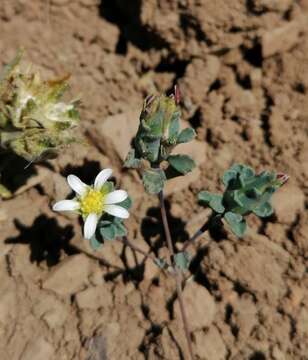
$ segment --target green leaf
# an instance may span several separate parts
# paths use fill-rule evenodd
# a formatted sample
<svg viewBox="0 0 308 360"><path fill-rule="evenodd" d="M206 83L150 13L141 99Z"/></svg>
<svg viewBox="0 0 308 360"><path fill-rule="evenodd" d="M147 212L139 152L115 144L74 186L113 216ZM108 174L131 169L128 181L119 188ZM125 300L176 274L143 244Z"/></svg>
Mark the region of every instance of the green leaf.
<svg viewBox="0 0 308 360"><path fill-rule="evenodd" d="M124 163L124 167L129 168L139 168L141 163L141 160L136 158L135 155L135 150L133 149L131 149L128 154L126 158Z"/></svg>
<svg viewBox="0 0 308 360"><path fill-rule="evenodd" d="M97 235L94 235L90 238L90 242L89 240L91 248L95 251L99 249L98 248L102 246L102 242L100 242L96 236Z"/></svg>
<svg viewBox="0 0 308 360"><path fill-rule="evenodd" d="M167 262L163 259L159 258L155 258L154 263L155 261L155 263L159 268L164 269L168 267L168 266Z"/></svg>
<svg viewBox="0 0 308 360"><path fill-rule="evenodd" d="M115 218L114 222L113 226L114 225L116 233L116 237L121 237L127 235L127 231L126 228L123 223L121 219L117 218Z"/></svg>
<svg viewBox="0 0 308 360"><path fill-rule="evenodd" d="M178 268L182 271L188 270L190 263L191 258L191 254L186 251L182 252L178 252L178 253L174 255L174 260L177 267Z"/></svg>
<svg viewBox="0 0 308 360"><path fill-rule="evenodd" d="M164 171L160 169L148 169L143 172L143 183L146 191L151 194L157 194L163 189L166 179L166 177Z"/></svg>
<svg viewBox="0 0 308 360"><path fill-rule="evenodd" d="M111 241L115 239L116 237L116 228L113 223L109 225L105 226L99 228L99 230L100 234L104 240Z"/></svg>
<svg viewBox="0 0 308 360"><path fill-rule="evenodd" d="M209 192L205 191L201 191L198 195L198 200L201 202L203 202L210 207L216 212L218 213L222 213L225 211L225 207L223 205L223 196L219 194L213 194Z"/></svg>
<svg viewBox="0 0 308 360"><path fill-rule="evenodd" d="M131 197L128 196L125 200L119 203L117 203L117 205L122 207L126 209L127 210L129 210L130 209L132 205L132 201Z"/></svg>
<svg viewBox="0 0 308 360"><path fill-rule="evenodd" d="M223 184L226 186L224 187L228 187L231 181L237 178L237 175L236 171L231 170L227 170L224 174L222 178Z"/></svg>
<svg viewBox="0 0 308 360"><path fill-rule="evenodd" d="M254 207L258 204L257 200L255 198L251 198L246 195L242 190L235 190L234 193L234 199L236 203L247 211L252 211Z"/></svg>
<svg viewBox="0 0 308 360"><path fill-rule="evenodd" d="M102 187L100 191L104 194L106 194L110 192L114 191L114 183L110 181L107 181Z"/></svg>
<svg viewBox="0 0 308 360"><path fill-rule="evenodd" d="M177 138L177 142L178 144L182 143L186 143L194 139L196 135L196 133L194 129L192 128L186 128L181 131Z"/></svg>
<svg viewBox="0 0 308 360"><path fill-rule="evenodd" d="M175 143L176 140L179 132L180 127L179 118L178 116L174 116L171 120L171 122L169 128L169 137L168 141L171 143Z"/></svg>
<svg viewBox="0 0 308 360"><path fill-rule="evenodd" d="M245 220L241 215L231 212L227 212L224 216L224 218L230 226L230 227L232 231L236 236L241 237L243 236L247 228L247 225Z"/></svg>
<svg viewBox="0 0 308 360"><path fill-rule="evenodd" d="M267 217L269 216L273 213L273 209L270 203L266 202L254 209L253 208L253 213L258 216L261 217Z"/></svg>
<svg viewBox="0 0 308 360"><path fill-rule="evenodd" d="M184 175L191 171L196 165L193 159L187 155L170 155L167 160L172 167L180 173Z"/></svg>

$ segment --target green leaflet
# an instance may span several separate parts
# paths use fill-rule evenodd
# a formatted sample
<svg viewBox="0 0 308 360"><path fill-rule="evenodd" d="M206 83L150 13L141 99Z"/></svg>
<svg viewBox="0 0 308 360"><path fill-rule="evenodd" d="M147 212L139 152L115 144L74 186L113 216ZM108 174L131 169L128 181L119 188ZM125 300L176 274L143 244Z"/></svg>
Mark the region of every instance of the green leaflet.
<svg viewBox="0 0 308 360"><path fill-rule="evenodd" d="M264 218L262 217L267 217L273 214L273 209L270 203L267 202L262 204L258 207L253 210L254 214L258 216Z"/></svg>
<svg viewBox="0 0 308 360"><path fill-rule="evenodd" d="M163 170L159 169L148 169L143 172L143 183L146 191L151 194L157 194L162 190L163 190L166 179L166 176Z"/></svg>
<svg viewBox="0 0 308 360"><path fill-rule="evenodd" d="M95 235L91 237L90 241L90 245L93 250L96 251L101 247L102 243L101 240L100 242L96 235Z"/></svg>
<svg viewBox="0 0 308 360"><path fill-rule="evenodd" d="M157 266L161 269L166 269L168 266L168 262L167 264L166 260L159 258L155 258L155 260L154 261Z"/></svg>
<svg viewBox="0 0 308 360"><path fill-rule="evenodd" d="M198 199L199 201L204 203L210 207L215 211L218 213L222 213L226 210L225 209L223 205L223 196L219 194L213 194L209 192L205 191L201 191L198 195Z"/></svg>
<svg viewBox="0 0 308 360"><path fill-rule="evenodd" d="M245 219L240 215L232 212L228 212L224 214L224 218L230 226L230 227L232 231L236 236L241 237L243 236L247 228L247 225Z"/></svg>
<svg viewBox="0 0 308 360"><path fill-rule="evenodd" d="M182 252L178 252L178 253L174 255L174 261L177 267L178 268L182 271L185 271L189 269L190 262L191 258L191 254L186 251Z"/></svg>
<svg viewBox="0 0 308 360"><path fill-rule="evenodd" d="M186 128L181 131L177 138L177 144L190 142L190 141L194 139L196 135L195 130L191 128Z"/></svg>
<svg viewBox="0 0 308 360"><path fill-rule="evenodd" d="M124 167L131 168L139 168L141 163L141 160L136 158L135 155L135 149L131 149L128 154L126 158L124 163Z"/></svg>
<svg viewBox="0 0 308 360"><path fill-rule="evenodd" d="M177 139L180 127L179 116L176 115L178 114L174 114L177 116L173 116L173 117L171 120L169 128L169 136L168 140L170 144L175 144Z"/></svg>
<svg viewBox="0 0 308 360"><path fill-rule="evenodd" d="M167 160L172 167L177 171L183 175L184 175L191 171L196 165L193 159L187 155L170 155Z"/></svg>

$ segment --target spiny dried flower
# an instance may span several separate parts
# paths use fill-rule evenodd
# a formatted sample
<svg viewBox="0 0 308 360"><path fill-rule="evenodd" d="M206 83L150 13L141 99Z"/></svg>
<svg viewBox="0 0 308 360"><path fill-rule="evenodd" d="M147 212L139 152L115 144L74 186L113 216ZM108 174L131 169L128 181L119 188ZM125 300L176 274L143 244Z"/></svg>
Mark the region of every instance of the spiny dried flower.
<svg viewBox="0 0 308 360"><path fill-rule="evenodd" d="M79 101L77 100L66 103L61 100L64 93L68 88L67 77L61 79L50 81L43 81L38 72L33 72L30 65L24 71L20 64L23 52L19 52L15 59L5 67L4 71L0 78L0 144L2 148L9 150L29 161L34 161L46 156L54 156L63 147L78 140L72 133L72 129L78 125L79 121L79 114L76 107Z"/></svg>

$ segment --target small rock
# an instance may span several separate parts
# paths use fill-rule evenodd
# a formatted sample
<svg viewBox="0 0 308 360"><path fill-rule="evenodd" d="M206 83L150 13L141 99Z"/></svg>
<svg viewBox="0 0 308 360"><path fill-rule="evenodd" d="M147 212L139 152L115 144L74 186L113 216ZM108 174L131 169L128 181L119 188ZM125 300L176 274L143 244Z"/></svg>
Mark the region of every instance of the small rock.
<svg viewBox="0 0 308 360"><path fill-rule="evenodd" d="M304 215L300 217L300 220L293 231L293 233L294 241L305 257L308 257L308 214L306 217L304 213Z"/></svg>
<svg viewBox="0 0 308 360"><path fill-rule="evenodd" d="M179 350L179 347L175 340L173 336L172 337L170 331L168 328L164 327L161 336L161 345L164 359L179 359L181 358ZM153 359L157 358L156 355Z"/></svg>
<svg viewBox="0 0 308 360"><path fill-rule="evenodd" d="M168 180L168 181L165 185L165 190L164 190L167 197L173 193L176 193L184 190L188 188L188 186L198 180L200 177L201 171L197 168L196 168L191 172L189 173L184 176L180 176L173 179Z"/></svg>
<svg viewBox="0 0 308 360"><path fill-rule="evenodd" d="M272 248L268 248L261 241L260 244L254 243L253 246L245 245L240 245L233 254L226 257L224 253L220 247L214 247L210 250L208 258L210 266L217 267L218 272L222 268L228 278L237 282L254 293L259 298L267 298L269 302L274 303L285 295L287 288L283 275L288 265L288 261L281 261L280 257L281 251L276 251ZM229 264L225 267L226 262Z"/></svg>
<svg viewBox="0 0 308 360"><path fill-rule="evenodd" d="M255 11L259 13L270 10L271 11L278 11L283 12L287 11L292 4L292 0L252 0L251 2L253 6L254 11Z"/></svg>
<svg viewBox="0 0 308 360"><path fill-rule="evenodd" d="M184 77L180 83L180 87L182 91L184 96L190 99L193 105L197 105L201 103L207 91L212 84L217 78L219 73L220 67L220 62L217 56L207 56L205 61L201 59L194 59L188 66L185 73ZM194 80L198 79L198 81Z"/></svg>
<svg viewBox="0 0 308 360"><path fill-rule="evenodd" d="M154 285L152 285L149 290L147 296L147 301L146 303L148 307L149 311L149 317L153 322L157 323L161 323L168 322L169 320L169 314L166 308L167 299L166 296L166 292L164 288L162 287L158 287Z"/></svg>
<svg viewBox="0 0 308 360"><path fill-rule="evenodd" d="M234 302L234 311L231 319L236 325L239 330L238 337L243 343L251 334L251 332L258 322L257 317L257 309L251 298L244 296Z"/></svg>
<svg viewBox="0 0 308 360"><path fill-rule="evenodd" d="M156 277L157 277L160 271L159 267L155 264L153 260L148 258L145 263L144 278L144 279L152 281L151 280Z"/></svg>
<svg viewBox="0 0 308 360"><path fill-rule="evenodd" d="M78 254L67 258L61 263L51 271L47 278L43 282L43 288L53 291L58 294L64 296L68 296L73 294L77 292L83 288L88 281L88 277L90 270L90 261L86 256L82 254Z"/></svg>
<svg viewBox="0 0 308 360"><path fill-rule="evenodd" d="M272 351L272 356L274 360L285 360L286 358L285 356L278 346L274 346L273 350Z"/></svg>
<svg viewBox="0 0 308 360"><path fill-rule="evenodd" d="M105 286L98 286L96 287L91 287L81 292L76 294L76 302L79 309L90 309L95 310L101 307L108 308L106 307L111 307L112 303L112 297L111 290L109 289Z"/></svg>
<svg viewBox="0 0 308 360"><path fill-rule="evenodd" d="M44 291L42 296L40 296L38 300L33 307L33 311L34 315L38 318L42 318L47 324L50 329L55 329L63 326L67 318L69 311L66 305L59 300L52 294L48 294Z"/></svg>
<svg viewBox="0 0 308 360"><path fill-rule="evenodd" d="M27 345L24 351L20 357L20 360L33 360L52 359L54 354L54 350L53 346L42 337L37 338L33 337L32 339Z"/></svg>
<svg viewBox="0 0 308 360"><path fill-rule="evenodd" d="M206 288L194 282L189 282L186 286L183 291L183 299L188 319L189 319L191 331L193 331L209 326L212 322L214 318L216 312L216 308L215 301ZM177 318L180 319L181 317L179 303L177 299L174 305L174 310Z"/></svg>
<svg viewBox="0 0 308 360"><path fill-rule="evenodd" d="M300 337L307 337L308 335L308 310L306 307L302 307L302 308L298 316L297 321L296 328L297 326L297 332Z"/></svg>
<svg viewBox="0 0 308 360"><path fill-rule="evenodd" d="M265 58L281 52L288 51L299 42L300 38L300 34L302 30L302 26L301 22L297 21L293 21L278 28L269 30L263 34L261 42L262 42L262 53Z"/></svg>
<svg viewBox="0 0 308 360"><path fill-rule="evenodd" d="M222 360L226 359L227 354L227 350L219 332L216 327L211 327L206 334L200 331L195 334L195 346L196 352L201 359L208 360Z"/></svg>
<svg viewBox="0 0 308 360"><path fill-rule="evenodd" d="M140 111L132 110L127 112L107 117L101 125L97 125L95 128L91 129L92 136L96 139L99 144L105 141L106 145L102 149L108 156L108 151L116 152L122 161L124 161L131 147L131 141L136 134L139 125L139 121ZM110 144L111 148L109 151L108 145Z"/></svg>
<svg viewBox="0 0 308 360"><path fill-rule="evenodd" d="M304 211L305 205L305 196L301 189L296 186L291 184L287 184L277 191L273 196L272 204L275 211L277 218L280 223L291 224L295 221L298 213Z"/></svg>

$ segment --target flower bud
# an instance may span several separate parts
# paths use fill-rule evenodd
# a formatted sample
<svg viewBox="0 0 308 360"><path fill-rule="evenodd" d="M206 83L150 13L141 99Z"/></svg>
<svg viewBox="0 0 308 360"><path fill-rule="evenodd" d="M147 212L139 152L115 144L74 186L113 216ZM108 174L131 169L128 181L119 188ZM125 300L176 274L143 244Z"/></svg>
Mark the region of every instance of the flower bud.
<svg viewBox="0 0 308 360"><path fill-rule="evenodd" d="M180 111L176 103L174 95L169 96L163 95L150 95L145 99L142 111L140 117L140 125L136 136L135 145L138 157L145 159L153 163L163 160L169 155L172 149L176 144L175 139L172 139L172 129L175 122L177 123L176 126L178 132L179 124Z"/></svg>

